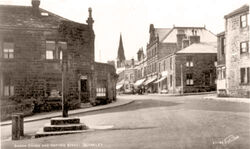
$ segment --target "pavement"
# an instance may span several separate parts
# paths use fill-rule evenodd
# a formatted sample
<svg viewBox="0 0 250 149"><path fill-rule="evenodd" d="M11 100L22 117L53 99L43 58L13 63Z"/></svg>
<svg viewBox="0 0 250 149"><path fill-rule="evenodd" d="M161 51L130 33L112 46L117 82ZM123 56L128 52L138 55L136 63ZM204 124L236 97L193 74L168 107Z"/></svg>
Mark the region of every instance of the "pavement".
<svg viewBox="0 0 250 149"><path fill-rule="evenodd" d="M216 92L214 91L210 92L204 92L190 93L177 94L173 94L167 93L168 94L160 93L150 93L147 95L156 96L154 95L167 96L182 96L197 95L201 95L212 94L216 94Z"/></svg>
<svg viewBox="0 0 250 149"><path fill-rule="evenodd" d="M212 91L214 92L204 92L192 93L176 94L164 94L156 93L152 93L146 94L152 96L158 95L156 96L182 96L197 95L206 95L208 96L204 97L204 99L209 100L225 101L232 102L244 103L248 103L249 105L250 101L250 98L242 98L226 97L218 97L216 93L216 91Z"/></svg>
<svg viewBox="0 0 250 149"><path fill-rule="evenodd" d="M96 111L107 109L108 109L125 105L129 104L133 102L133 100L121 100L117 99L116 101L109 104L96 106L94 107L85 108L72 110L68 111L69 116L71 115L84 113ZM56 117L60 117L62 114L61 110L56 112L49 112L41 113L30 116L24 117L24 122L29 122L36 121L40 120L53 118ZM0 126L11 125L12 123L11 119L0 123Z"/></svg>
<svg viewBox="0 0 250 149"><path fill-rule="evenodd" d="M213 100L224 101L233 102L244 103L248 103L249 104L250 102L250 98L240 98L226 97L219 97L216 95L209 95L211 96L204 97L204 99L209 100Z"/></svg>

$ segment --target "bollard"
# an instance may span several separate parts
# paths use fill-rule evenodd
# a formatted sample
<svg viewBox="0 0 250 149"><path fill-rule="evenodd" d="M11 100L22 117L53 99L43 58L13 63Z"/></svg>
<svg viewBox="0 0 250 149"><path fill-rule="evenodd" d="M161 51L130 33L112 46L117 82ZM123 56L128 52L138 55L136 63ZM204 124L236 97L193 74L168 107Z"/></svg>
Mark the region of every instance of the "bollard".
<svg viewBox="0 0 250 149"><path fill-rule="evenodd" d="M20 131L19 126L20 128L19 120L19 116L17 115L12 115L12 140L19 140L20 138Z"/></svg>
<svg viewBox="0 0 250 149"><path fill-rule="evenodd" d="M24 118L23 113L16 113L16 116L17 114L19 119L18 122L19 122L19 126L20 136L24 136Z"/></svg>

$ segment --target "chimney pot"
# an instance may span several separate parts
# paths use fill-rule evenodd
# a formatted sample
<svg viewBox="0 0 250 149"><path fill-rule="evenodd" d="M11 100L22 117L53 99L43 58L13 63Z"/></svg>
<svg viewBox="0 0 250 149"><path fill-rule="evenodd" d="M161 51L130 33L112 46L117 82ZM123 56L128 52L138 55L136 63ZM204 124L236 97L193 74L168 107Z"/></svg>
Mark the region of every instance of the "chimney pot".
<svg viewBox="0 0 250 149"><path fill-rule="evenodd" d="M40 4L40 0L32 0L32 7L35 8L39 8Z"/></svg>

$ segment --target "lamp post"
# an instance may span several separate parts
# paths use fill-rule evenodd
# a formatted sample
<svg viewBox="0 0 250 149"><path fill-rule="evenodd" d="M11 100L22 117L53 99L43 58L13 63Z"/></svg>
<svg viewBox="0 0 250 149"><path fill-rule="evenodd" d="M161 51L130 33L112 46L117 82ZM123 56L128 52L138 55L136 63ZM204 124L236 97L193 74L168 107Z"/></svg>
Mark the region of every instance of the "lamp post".
<svg viewBox="0 0 250 149"><path fill-rule="evenodd" d="M68 66L67 61L68 61L67 54L67 50L65 49L63 49L62 56L63 54L62 59L62 117L68 117L68 106L66 97L67 93L67 85L66 80L67 82L67 71L68 67L67 64Z"/></svg>

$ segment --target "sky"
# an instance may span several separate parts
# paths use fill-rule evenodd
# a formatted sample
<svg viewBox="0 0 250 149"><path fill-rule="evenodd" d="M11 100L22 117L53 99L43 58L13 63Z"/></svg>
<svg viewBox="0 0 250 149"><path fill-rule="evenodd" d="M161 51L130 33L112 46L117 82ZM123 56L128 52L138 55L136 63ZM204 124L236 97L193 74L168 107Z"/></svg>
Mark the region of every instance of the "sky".
<svg viewBox="0 0 250 149"><path fill-rule="evenodd" d="M137 59L137 52L142 46L145 53L146 49L146 46L149 40L149 25L153 23L156 28L171 28L174 26L196 26L201 27L206 26L206 29L211 31L212 33L217 34L224 31L224 15L229 13L245 4L249 4L250 0L41 0L40 7L68 19L81 23L86 23L88 16L88 8L91 7L94 21L95 43L95 60L99 62L106 62L109 60L116 60L117 57L120 33L122 36L126 60L132 58ZM0 4L17 5L22 5L31 6L31 0L0 0Z"/></svg>

